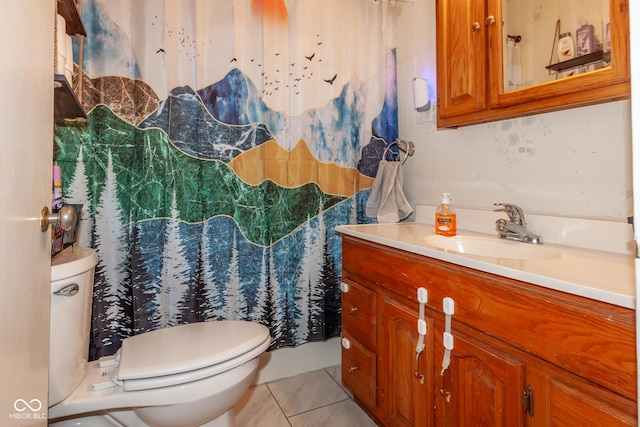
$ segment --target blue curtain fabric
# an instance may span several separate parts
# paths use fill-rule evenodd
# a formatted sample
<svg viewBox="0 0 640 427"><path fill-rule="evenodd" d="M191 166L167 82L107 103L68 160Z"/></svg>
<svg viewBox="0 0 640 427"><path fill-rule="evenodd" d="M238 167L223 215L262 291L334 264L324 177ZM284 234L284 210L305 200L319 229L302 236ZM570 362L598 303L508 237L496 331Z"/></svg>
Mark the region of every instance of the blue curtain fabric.
<svg viewBox="0 0 640 427"><path fill-rule="evenodd" d="M396 68L393 18L386 1L300 0L261 1L151 0L84 0L81 15L89 36L74 42L75 74L74 85L88 116L86 126L56 126L55 157L63 172L64 202L84 204L79 244L95 248L99 259L95 277L90 358L113 354L127 336L183 323L245 318L269 326L273 339L272 349L335 336L340 333L341 242L334 230L335 225L370 221L363 212L384 146L397 138Z"/></svg>

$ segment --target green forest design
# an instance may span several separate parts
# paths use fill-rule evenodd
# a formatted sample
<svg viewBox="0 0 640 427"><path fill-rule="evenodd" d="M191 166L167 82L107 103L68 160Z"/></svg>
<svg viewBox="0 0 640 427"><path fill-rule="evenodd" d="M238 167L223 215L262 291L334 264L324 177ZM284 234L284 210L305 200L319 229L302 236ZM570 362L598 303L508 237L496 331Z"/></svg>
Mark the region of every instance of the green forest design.
<svg viewBox="0 0 640 427"><path fill-rule="evenodd" d="M309 219L345 199L344 197L327 195L313 182L294 188L283 188L267 180L256 186L244 183L225 162L217 160L205 160L187 155L175 148L164 131L155 128L140 129L120 119L107 107L102 105L95 108L88 116L86 128L68 127L57 127L55 132L56 158L64 176L74 176L81 146L90 187L94 194L101 194L106 174L105 159L111 154L118 190L118 201L123 211L131 216L119 219L124 223L156 218L168 218L175 188L176 205L181 220L190 223L197 223L223 214L234 219L244 236L253 243L266 246L281 239Z"/></svg>

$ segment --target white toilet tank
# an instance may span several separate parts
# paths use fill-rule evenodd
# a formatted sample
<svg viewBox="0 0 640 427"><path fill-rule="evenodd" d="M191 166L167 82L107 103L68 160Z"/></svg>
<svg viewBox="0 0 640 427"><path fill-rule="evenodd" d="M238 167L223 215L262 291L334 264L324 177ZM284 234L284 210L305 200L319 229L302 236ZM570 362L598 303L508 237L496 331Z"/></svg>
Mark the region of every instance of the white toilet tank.
<svg viewBox="0 0 640 427"><path fill-rule="evenodd" d="M88 356L94 274L97 258L95 251L89 248L77 247L68 247L52 259L51 274L50 349L49 376L49 406L53 406L68 397L79 384L86 373Z"/></svg>

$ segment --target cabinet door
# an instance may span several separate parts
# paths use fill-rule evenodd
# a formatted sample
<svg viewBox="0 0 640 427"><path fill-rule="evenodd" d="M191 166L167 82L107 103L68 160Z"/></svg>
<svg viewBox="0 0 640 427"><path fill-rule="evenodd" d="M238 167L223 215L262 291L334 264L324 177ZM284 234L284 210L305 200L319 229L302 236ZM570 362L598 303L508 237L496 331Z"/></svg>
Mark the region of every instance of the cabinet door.
<svg viewBox="0 0 640 427"><path fill-rule="evenodd" d="M426 318L427 333L423 341L425 346L418 358L416 350L419 338L418 329L418 303L412 308L383 293L380 297L381 322L379 344L379 370L380 396L383 421L387 427L396 426L433 426L433 345L434 323L432 319Z"/></svg>
<svg viewBox="0 0 640 427"><path fill-rule="evenodd" d="M486 40L487 28L485 23L486 13L486 6L484 0L437 0L436 24L437 28L437 54L438 118L445 118L486 110L487 104L487 80L486 76L487 58L487 47Z"/></svg>
<svg viewBox="0 0 640 427"><path fill-rule="evenodd" d="M524 386L524 375L525 367L522 362L510 356L471 338L454 331L454 348L451 354L450 366L438 380L441 386L438 395L436 412L444 416L438 424L454 427L488 426L497 427L515 427L523 425L523 414L521 397Z"/></svg>
<svg viewBox="0 0 640 427"><path fill-rule="evenodd" d="M637 426L637 420L631 415L604 403L601 399L558 381L551 380L549 400L550 408L550 420L548 425L555 427L590 426L625 427Z"/></svg>

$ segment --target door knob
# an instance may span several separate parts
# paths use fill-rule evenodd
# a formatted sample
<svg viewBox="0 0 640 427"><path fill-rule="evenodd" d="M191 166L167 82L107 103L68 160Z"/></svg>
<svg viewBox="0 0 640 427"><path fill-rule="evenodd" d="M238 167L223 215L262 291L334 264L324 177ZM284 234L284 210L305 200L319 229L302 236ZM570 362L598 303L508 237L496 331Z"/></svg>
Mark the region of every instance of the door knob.
<svg viewBox="0 0 640 427"><path fill-rule="evenodd" d="M48 206L42 207L40 223L42 232L46 232L50 224L57 224L62 230L67 231L72 229L76 225L77 219L77 211L72 205L65 205L56 213L50 213Z"/></svg>

